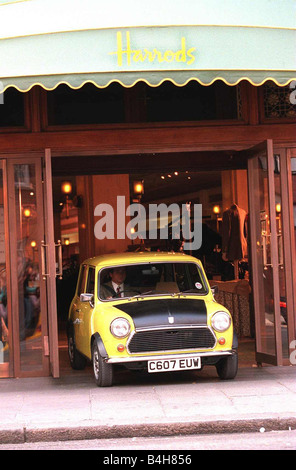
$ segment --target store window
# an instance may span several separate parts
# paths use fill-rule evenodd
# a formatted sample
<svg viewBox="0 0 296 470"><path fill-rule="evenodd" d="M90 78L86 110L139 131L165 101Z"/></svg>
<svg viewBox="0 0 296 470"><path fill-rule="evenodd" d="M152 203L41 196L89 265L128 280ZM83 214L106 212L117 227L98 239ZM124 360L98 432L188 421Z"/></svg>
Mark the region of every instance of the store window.
<svg viewBox="0 0 296 470"><path fill-rule="evenodd" d="M23 127L25 124L24 98L24 93L19 92L14 88L9 88L3 93L5 94L0 94L0 128L15 127Z"/></svg>
<svg viewBox="0 0 296 470"><path fill-rule="evenodd" d="M47 93L47 126L74 125L85 125L147 122L198 121L237 120L242 119L241 86L227 86L223 81L218 81L209 86L203 86L193 80L184 86L177 86L168 80L156 87L151 87L142 81L130 88L125 88L117 83L112 83L108 87L100 89L90 83L75 91L66 85L59 85L56 90Z"/></svg>
<svg viewBox="0 0 296 470"><path fill-rule="evenodd" d="M218 81L209 86L203 86L193 80L185 86L179 87L168 81L158 87L154 88L146 86L145 92L146 118L147 122L168 121L193 121L226 120L236 120L241 118L240 91L240 86L227 86L223 81Z"/></svg>
<svg viewBox="0 0 296 470"><path fill-rule="evenodd" d="M296 120L296 106L291 101L291 89L289 85L284 87L278 86L272 81L267 81L261 88L261 116L262 120L277 120L281 119L290 120Z"/></svg>
<svg viewBox="0 0 296 470"><path fill-rule="evenodd" d="M60 85L54 90L47 93L48 126L57 125L87 125L109 123L120 123L124 122L124 88L117 83L113 83L103 89L99 89L95 86L91 84L85 84L81 89L75 90L66 85Z"/></svg>

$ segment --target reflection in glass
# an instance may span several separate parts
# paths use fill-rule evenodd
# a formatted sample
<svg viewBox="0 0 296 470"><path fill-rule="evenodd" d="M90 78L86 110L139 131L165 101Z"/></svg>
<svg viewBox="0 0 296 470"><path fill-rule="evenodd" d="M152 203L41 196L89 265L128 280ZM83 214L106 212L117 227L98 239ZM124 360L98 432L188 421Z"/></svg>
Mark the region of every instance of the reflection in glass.
<svg viewBox="0 0 296 470"><path fill-rule="evenodd" d="M282 210L281 184L281 180L280 176L281 168L279 156L274 156L274 171L275 193L275 206L276 218L277 240L278 247L279 279L280 301L281 324L282 346L283 358L289 357L288 336L288 326L286 298L286 281L285 276L284 253L283 241Z"/></svg>
<svg viewBox="0 0 296 470"><path fill-rule="evenodd" d="M10 328L7 307L7 281L6 260L5 239L4 210L3 171L0 160L0 377L8 376L9 354L9 330Z"/></svg>
<svg viewBox="0 0 296 470"><path fill-rule="evenodd" d="M38 253L38 228L36 186L35 164L28 164L26 165L14 165L14 172L16 223L17 251L18 295L19 321L20 357L21 369L24 371L35 370L42 367L42 344L40 310L40 285Z"/></svg>
<svg viewBox="0 0 296 470"><path fill-rule="evenodd" d="M260 328L260 334L257 339L261 343L256 345L258 352L275 355L275 321L273 283L273 274L271 258L271 243L270 220L270 213L268 193L268 182L267 157L263 156L253 161L253 171L254 175L253 182L253 191L254 211L256 235L256 248L257 278L253 280L258 284L258 290L260 294L258 300L257 310L256 314L259 320Z"/></svg>

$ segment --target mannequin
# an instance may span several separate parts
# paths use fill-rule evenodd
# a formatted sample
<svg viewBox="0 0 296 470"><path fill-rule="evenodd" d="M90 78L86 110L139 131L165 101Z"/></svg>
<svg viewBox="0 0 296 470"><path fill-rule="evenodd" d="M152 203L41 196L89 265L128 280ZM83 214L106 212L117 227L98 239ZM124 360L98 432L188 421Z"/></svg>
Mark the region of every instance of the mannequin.
<svg viewBox="0 0 296 470"><path fill-rule="evenodd" d="M235 273L235 279L239 279L238 270L238 262L246 257L247 253L246 212L245 210L241 208L235 203L223 213L222 226L222 259L225 261L229 261L234 263Z"/></svg>

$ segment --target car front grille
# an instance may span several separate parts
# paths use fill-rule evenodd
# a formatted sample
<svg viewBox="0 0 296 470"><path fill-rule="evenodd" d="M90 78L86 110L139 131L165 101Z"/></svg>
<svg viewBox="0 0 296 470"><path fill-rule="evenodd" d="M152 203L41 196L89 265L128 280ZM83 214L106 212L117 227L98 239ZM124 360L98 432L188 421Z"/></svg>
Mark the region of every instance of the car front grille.
<svg viewBox="0 0 296 470"><path fill-rule="evenodd" d="M130 353L137 353L156 352L181 350L204 349L212 349L216 343L216 339L212 331L206 327L201 328L181 328L138 331L133 335L128 345L128 349Z"/></svg>

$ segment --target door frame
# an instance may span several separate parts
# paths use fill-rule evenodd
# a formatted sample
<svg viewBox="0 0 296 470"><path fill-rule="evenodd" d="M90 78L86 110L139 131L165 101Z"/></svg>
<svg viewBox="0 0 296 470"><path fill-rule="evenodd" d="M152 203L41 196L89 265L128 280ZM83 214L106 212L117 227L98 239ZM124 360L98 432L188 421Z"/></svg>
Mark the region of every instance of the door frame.
<svg viewBox="0 0 296 470"><path fill-rule="evenodd" d="M11 368L10 376L21 377L47 376L51 374L55 378L59 377L58 329L57 322L56 291L56 246L54 240L53 202L52 189L51 158L50 149L46 149L44 155L30 156L24 155L17 157L3 157L7 171L6 185L7 189L8 213L9 238L8 260L9 270L10 294L11 328L12 332L11 349L13 353L13 364ZM40 300L41 306L40 311L42 326L42 368L29 371L21 370L20 351L19 316L17 276L17 260L14 248L17 242L16 233L16 216L14 186L14 164L35 164L36 192L36 200L38 207L38 238L39 242L37 255L40 279Z"/></svg>
<svg viewBox="0 0 296 470"><path fill-rule="evenodd" d="M11 291L11 278L9 257L10 249L9 222L8 199L7 176L7 162L5 158L0 158L0 169L2 169L3 181L3 196L4 218L4 225L5 247L5 266L6 272L7 294L7 308L8 334L9 356L9 362L1 365L1 372L0 377L13 377L14 373L14 356L13 339L12 316L11 296L9 294Z"/></svg>
<svg viewBox="0 0 296 470"><path fill-rule="evenodd" d="M256 360L258 364L267 363L275 365L290 365L289 358L283 358L282 335L280 303L279 259L276 220L275 201L274 155L278 155L280 159L280 188L283 246L284 275L286 292L288 342L290 344L295 335L295 301L294 297L295 285L295 263L293 267L292 257L293 253L292 244L292 228L291 223L293 216L293 212L291 212L291 182L286 183L289 178L288 168L289 162L287 157L289 153L285 148L273 148L273 143L271 139L268 140L242 153L248 157L248 184L250 219L250 245L252 273L252 286L255 315L256 347ZM256 213L252 209L255 205L255 196L252 191L252 186L254 174L252 166L255 161L261 155L266 156L267 164L268 201L270 222L271 252L272 281L273 289L274 315L275 355L262 352L261 345L261 328L260 317L258 313L260 308L260 294L259 285L256 281L260 275L256 253L258 240L256 238Z"/></svg>
<svg viewBox="0 0 296 470"><path fill-rule="evenodd" d="M281 168L281 186L282 208L283 232L284 262L286 270L287 309L288 329L288 341L290 346L292 341L296 339L296 255L295 239L294 226L293 203L293 186L292 181L291 158L294 156L290 149L281 149L275 153L280 154ZM284 361L284 364L291 365L290 362Z"/></svg>
<svg viewBox="0 0 296 470"><path fill-rule="evenodd" d="M10 158L7 162L8 201L10 237L10 251L9 256L11 280L11 293L12 319L13 339L14 361L14 377L21 377L44 376L49 374L49 364L47 350L48 327L47 324L47 311L46 288L40 275L40 300L42 359L42 367L35 370L26 371L21 368L20 326L19 319L20 315L19 308L18 276L17 247L16 203L14 187L15 187L14 172L14 165L35 165L36 201L39 221L42 222L38 225L37 248L37 255L39 270L39 274L42 266L41 251L41 241L43 237L44 216L43 201L42 174L42 170L41 159L37 157L27 157L25 163L23 158Z"/></svg>
<svg viewBox="0 0 296 470"><path fill-rule="evenodd" d="M293 321L293 331L289 338L290 343L296 339L296 240L294 226L293 186L292 176L291 159L294 158L296 159L296 149L286 148L286 158L285 160L287 176L288 180L286 189L287 195L287 201L289 224L289 235L291 251L290 261L291 265L291 269L292 289L291 287L292 299L293 299L291 303L294 309L294 315L292 315L291 322Z"/></svg>
<svg viewBox="0 0 296 470"><path fill-rule="evenodd" d="M51 373L54 378L58 378L60 374L59 367L58 331L57 306L56 283L56 276L62 276L61 257L61 242L55 243L54 234L54 224L53 203L52 182L51 149L45 149L43 164L44 203L45 223L45 242L47 246L47 266L48 272L46 276L47 290L47 306L48 320L49 342L49 352ZM56 247L58 248L59 269L56 268Z"/></svg>

